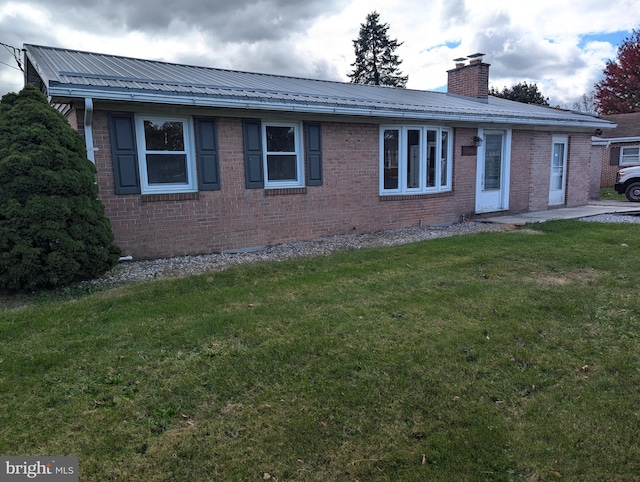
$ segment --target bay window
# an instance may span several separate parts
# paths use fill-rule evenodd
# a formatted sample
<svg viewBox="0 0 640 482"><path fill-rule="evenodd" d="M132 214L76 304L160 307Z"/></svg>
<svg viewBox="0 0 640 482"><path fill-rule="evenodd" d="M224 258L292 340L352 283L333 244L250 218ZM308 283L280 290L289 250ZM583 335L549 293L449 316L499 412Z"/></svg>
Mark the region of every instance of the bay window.
<svg viewBox="0 0 640 482"><path fill-rule="evenodd" d="M380 185L380 194L418 194L447 191L451 190L451 149L452 136L447 128L419 126L391 126L381 128L380 155L381 162Z"/></svg>

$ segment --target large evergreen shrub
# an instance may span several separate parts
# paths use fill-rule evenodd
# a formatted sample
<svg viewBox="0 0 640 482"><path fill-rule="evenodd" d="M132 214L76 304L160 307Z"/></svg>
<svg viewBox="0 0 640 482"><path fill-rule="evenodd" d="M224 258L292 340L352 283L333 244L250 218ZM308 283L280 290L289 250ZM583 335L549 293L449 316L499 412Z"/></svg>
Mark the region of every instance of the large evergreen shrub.
<svg viewBox="0 0 640 482"><path fill-rule="evenodd" d="M110 223L98 198L94 166L87 158L83 139L35 87L29 85L17 94L13 93L3 96L0 102L0 289L19 290L62 286L101 275L117 263L121 251L113 243L114 238Z"/></svg>

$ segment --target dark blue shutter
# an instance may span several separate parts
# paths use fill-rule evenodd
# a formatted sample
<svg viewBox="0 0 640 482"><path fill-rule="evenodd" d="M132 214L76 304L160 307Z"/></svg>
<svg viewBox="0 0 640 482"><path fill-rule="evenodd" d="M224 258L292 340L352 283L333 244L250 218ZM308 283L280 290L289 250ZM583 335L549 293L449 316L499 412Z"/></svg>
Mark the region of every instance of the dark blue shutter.
<svg viewBox="0 0 640 482"><path fill-rule="evenodd" d="M620 154L621 148L619 147L612 147L610 150L610 165L615 166L620 164Z"/></svg>
<svg viewBox="0 0 640 482"><path fill-rule="evenodd" d="M319 186L323 184L322 169L322 153L321 130L321 124L317 123L305 123L306 140L305 145L306 169L306 184L309 186Z"/></svg>
<svg viewBox="0 0 640 482"><path fill-rule="evenodd" d="M258 120L243 120L243 132L245 159L245 181L247 189L264 188L263 160L262 157L262 141L261 122Z"/></svg>
<svg viewBox="0 0 640 482"><path fill-rule="evenodd" d="M199 190L203 191L208 190L220 190L217 132L217 127L214 119L206 118L195 118L196 142L196 154L198 170L198 180Z"/></svg>
<svg viewBox="0 0 640 482"><path fill-rule="evenodd" d="M141 192L138 166L138 157L135 132L134 114L114 114L109 115L110 136L113 168L116 194L138 194Z"/></svg>

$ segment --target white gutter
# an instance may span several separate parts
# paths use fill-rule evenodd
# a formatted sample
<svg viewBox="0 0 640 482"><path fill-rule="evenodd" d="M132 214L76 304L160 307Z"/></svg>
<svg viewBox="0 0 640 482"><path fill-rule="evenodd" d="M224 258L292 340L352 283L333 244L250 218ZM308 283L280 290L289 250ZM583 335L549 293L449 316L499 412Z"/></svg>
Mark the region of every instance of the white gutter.
<svg viewBox="0 0 640 482"><path fill-rule="evenodd" d="M632 137L608 138L601 140L606 142L606 146L609 147L611 144L616 143L623 143L640 142L640 136L634 136Z"/></svg>
<svg viewBox="0 0 640 482"><path fill-rule="evenodd" d="M640 143L640 136L621 137L615 138L602 138L594 136L592 139L592 146L603 146L608 149L612 144L621 143Z"/></svg>
<svg viewBox="0 0 640 482"><path fill-rule="evenodd" d="M431 120L502 124L515 124L538 126L557 126L585 128L615 128L616 124L595 120L582 122L575 119L560 119L552 117L533 118L516 114L512 115L501 113L494 115L466 113L462 114L433 111L408 111L376 109L368 109L364 107L350 107L322 105L296 104L282 102L268 103L242 99L234 99L178 96L141 93L133 93L92 90L93 99L136 102L144 102L188 106L195 106L291 112L361 116L385 118L406 118L416 120ZM49 86L49 96L54 97L63 97L82 98L86 96L87 89Z"/></svg>
<svg viewBox="0 0 640 482"><path fill-rule="evenodd" d="M94 153L96 149L93 142L92 122L93 114L93 102L91 98L85 97L84 123L85 145L86 145L87 157L91 162L95 164L95 158Z"/></svg>

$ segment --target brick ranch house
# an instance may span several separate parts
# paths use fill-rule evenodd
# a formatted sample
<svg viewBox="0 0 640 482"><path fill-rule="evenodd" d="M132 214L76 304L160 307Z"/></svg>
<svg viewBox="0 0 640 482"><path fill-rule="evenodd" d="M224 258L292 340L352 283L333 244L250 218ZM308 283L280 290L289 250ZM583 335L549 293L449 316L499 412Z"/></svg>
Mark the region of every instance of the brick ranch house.
<svg viewBox="0 0 640 482"><path fill-rule="evenodd" d="M135 258L153 258L250 248L340 234L456 222L493 213L516 213L587 204L591 139L595 130L613 127L609 122L586 115L509 101L488 95L489 65L478 55L460 61L449 71L448 93L342 83L197 67L25 44L25 81L39 87L84 136L89 159L95 163L100 194L120 248Z"/></svg>
<svg viewBox="0 0 640 482"><path fill-rule="evenodd" d="M615 128L597 133L593 140L593 153L595 162L601 162L600 187L612 187L616 181L616 176L619 169L623 167L640 165L640 112L636 113L619 114L602 116L603 120L608 120L616 124Z"/></svg>

